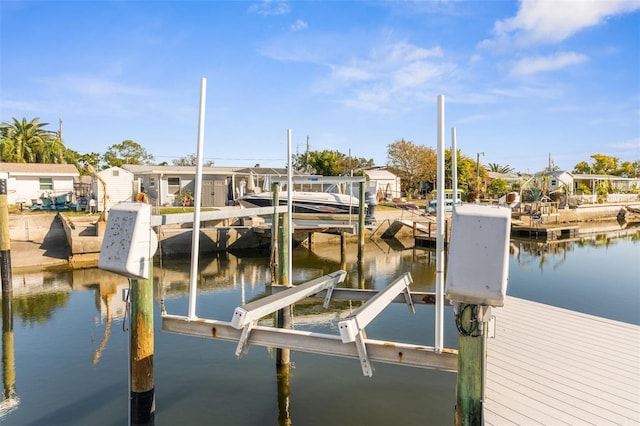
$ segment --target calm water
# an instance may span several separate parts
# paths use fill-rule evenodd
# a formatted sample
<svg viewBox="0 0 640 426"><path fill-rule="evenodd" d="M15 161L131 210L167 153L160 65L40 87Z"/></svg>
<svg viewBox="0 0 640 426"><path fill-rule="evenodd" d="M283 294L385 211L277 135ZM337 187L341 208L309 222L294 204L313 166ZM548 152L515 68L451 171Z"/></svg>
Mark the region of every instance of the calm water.
<svg viewBox="0 0 640 426"><path fill-rule="evenodd" d="M277 381L274 351L254 346L242 358L235 357L235 343L161 333L160 301L163 297L168 313L186 315L189 259L166 259L155 267L156 316L155 353L156 425L194 424L237 425L431 425L452 424L455 398L455 374L376 363L373 378L363 377L358 361L296 352L291 355L294 364L287 381ZM123 330L125 306L121 300L121 290L129 285L124 278L95 269L67 272L14 275L13 333L3 332L3 372L4 398L0 410L0 422L9 425L121 425L127 423L127 334ZM634 324L640 324L640 233L622 238L600 237L582 241L548 244L525 241L512 241L508 294ZM338 246L316 247L312 252L302 249L294 251L294 282L302 282L342 268L348 270L347 287L379 289L404 272L412 272L415 291L434 291L435 272L429 251L397 250L384 243L366 245L364 266L360 271L355 264L355 251L341 259ZM270 278L267 259L260 253L249 255L226 254L201 260L197 313L199 317L229 320L235 307L263 293ZM404 305L389 306L366 330L369 337L433 346L433 307L419 305L415 315L410 315ZM316 305L296 306L295 327L338 335L336 318L342 310L325 311ZM445 308L445 346L455 348L458 340L451 309ZM278 385L289 385L289 401L279 398Z"/></svg>

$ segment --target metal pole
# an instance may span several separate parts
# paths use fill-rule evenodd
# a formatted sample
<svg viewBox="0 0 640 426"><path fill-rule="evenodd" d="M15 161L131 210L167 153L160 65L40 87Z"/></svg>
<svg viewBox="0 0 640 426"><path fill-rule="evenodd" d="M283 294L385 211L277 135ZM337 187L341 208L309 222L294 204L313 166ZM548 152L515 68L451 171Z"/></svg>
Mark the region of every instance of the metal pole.
<svg viewBox="0 0 640 426"><path fill-rule="evenodd" d="M286 233L287 239L287 280L286 284L289 286L293 286L292 265L292 248L293 250L292 234L294 230L292 219L293 205L293 179L291 141L291 129L287 129L287 156L288 160L287 175L287 196L288 202L287 225Z"/></svg>
<svg viewBox="0 0 640 426"><path fill-rule="evenodd" d="M476 183L477 187L476 188L478 196L479 199L480 197L480 182L479 163L479 159L482 154L484 157L484 152L478 152L477 155L477 179Z"/></svg>
<svg viewBox="0 0 640 426"><path fill-rule="evenodd" d="M456 128L452 128L451 156L452 160L451 164L452 172L452 204L455 205L458 199L457 195L458 191L457 168L457 157L456 134Z"/></svg>
<svg viewBox="0 0 640 426"><path fill-rule="evenodd" d="M155 412L154 367L153 361L154 355L153 300L153 261L149 259L149 280L140 279L131 281L131 319L130 358L131 380L131 425L154 425Z"/></svg>
<svg viewBox="0 0 640 426"><path fill-rule="evenodd" d="M444 95L438 95L437 131L437 203L436 222L437 226L436 233L436 280L435 284L436 290L435 319L435 342L434 346L437 353L441 352L443 348L444 297L444 269L445 265L444 250L444 239L445 225L444 216L445 194L444 188L445 184L444 139Z"/></svg>
<svg viewBox="0 0 640 426"><path fill-rule="evenodd" d="M191 261L190 279L189 302L188 318L192 320L196 319L196 301L198 274L200 218L201 195L202 181L202 161L205 117L206 97L206 78L202 78L201 83L200 104L198 134L197 147L196 176L194 200L194 215L192 231L192 238Z"/></svg>
<svg viewBox="0 0 640 426"><path fill-rule="evenodd" d="M9 296L12 291L12 270L10 246L9 219L8 207L7 190L8 173L0 173L0 269L3 298Z"/></svg>

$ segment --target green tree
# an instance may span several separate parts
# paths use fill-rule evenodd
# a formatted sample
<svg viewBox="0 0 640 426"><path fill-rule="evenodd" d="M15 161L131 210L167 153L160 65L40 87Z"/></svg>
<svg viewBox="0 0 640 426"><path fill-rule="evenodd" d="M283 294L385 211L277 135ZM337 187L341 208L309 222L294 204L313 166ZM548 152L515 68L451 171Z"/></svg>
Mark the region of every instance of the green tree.
<svg viewBox="0 0 640 426"><path fill-rule="evenodd" d="M324 150L322 151L310 151L300 154L295 154L292 160L293 168L302 172L317 174L325 176L339 176L344 174L351 170L360 169L373 166L373 159L350 157L336 150Z"/></svg>
<svg viewBox="0 0 640 426"><path fill-rule="evenodd" d="M387 165L395 174L401 178L401 182L402 190L410 194L417 194L420 190L422 182L434 184L436 177L436 152L431 148L415 144L411 141L400 139L387 146Z"/></svg>
<svg viewBox="0 0 640 426"><path fill-rule="evenodd" d="M509 185L506 179L499 178L498 179L494 179L489 182L487 186L487 191L491 197L498 198L508 193L509 189Z"/></svg>
<svg viewBox="0 0 640 426"><path fill-rule="evenodd" d="M619 160L618 158L605 155L601 154L594 154L590 156L593 159L592 166L593 173L600 174L612 175L616 175L618 170L618 166Z"/></svg>
<svg viewBox="0 0 640 426"><path fill-rule="evenodd" d="M584 174L588 174L592 172L591 167L586 161L583 161L578 163L574 166L573 173Z"/></svg>
<svg viewBox="0 0 640 426"><path fill-rule="evenodd" d="M123 143L111 145L103 156L103 160L107 165L112 167L115 166L119 167L125 164L131 164L135 165L144 164L151 164L154 159L153 155L149 154L141 145L131 140L126 140L122 142Z"/></svg>
<svg viewBox="0 0 640 426"><path fill-rule="evenodd" d="M197 166L197 158L195 154L189 154L189 155L172 160L172 164L175 166ZM210 161L203 161L203 166L209 167L213 167L214 162L209 160Z"/></svg>
<svg viewBox="0 0 640 426"><path fill-rule="evenodd" d="M506 174L513 173L514 169L508 165L504 165L504 166L497 163L490 163L488 165L489 167L489 171L497 173Z"/></svg>
<svg viewBox="0 0 640 426"><path fill-rule="evenodd" d="M473 198L475 189L477 185L476 181L477 165L475 160L462 154L458 149L456 161L458 188L466 191L464 196ZM448 188L452 186L451 161L451 150L445 150L445 173L446 185ZM480 176L483 181L486 176L486 169L480 164Z"/></svg>
<svg viewBox="0 0 640 426"><path fill-rule="evenodd" d="M0 126L0 150L1 160L7 162L32 163L63 163L66 149L56 133L45 129L48 123L40 123L39 118L35 118L29 121L25 118L21 120L12 117L12 123L2 123Z"/></svg>

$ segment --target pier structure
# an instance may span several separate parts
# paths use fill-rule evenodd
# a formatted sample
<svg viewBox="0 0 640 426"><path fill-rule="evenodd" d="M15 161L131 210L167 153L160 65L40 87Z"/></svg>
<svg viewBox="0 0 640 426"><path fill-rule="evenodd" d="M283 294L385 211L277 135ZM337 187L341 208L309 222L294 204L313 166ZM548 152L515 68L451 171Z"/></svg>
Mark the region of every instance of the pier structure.
<svg viewBox="0 0 640 426"><path fill-rule="evenodd" d="M484 425L569 425L574 424L607 425L640 424L640 326L603 318L508 296L503 307L492 312L495 318L488 344L484 412Z"/></svg>

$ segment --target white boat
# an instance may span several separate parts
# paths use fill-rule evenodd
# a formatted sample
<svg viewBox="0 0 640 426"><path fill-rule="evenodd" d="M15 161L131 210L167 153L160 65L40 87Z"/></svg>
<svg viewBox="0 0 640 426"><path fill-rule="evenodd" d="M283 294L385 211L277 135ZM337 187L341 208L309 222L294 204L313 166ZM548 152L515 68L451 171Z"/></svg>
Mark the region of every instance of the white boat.
<svg viewBox="0 0 640 426"><path fill-rule="evenodd" d="M292 195L293 204L292 213L338 214L358 214L359 210L359 202L358 198L345 194L336 193L318 192L294 191ZM265 207L273 205L273 192L259 192L261 193L248 194L241 197L238 200L241 206L246 208ZM281 192L279 199L279 205L287 205L287 192Z"/></svg>

